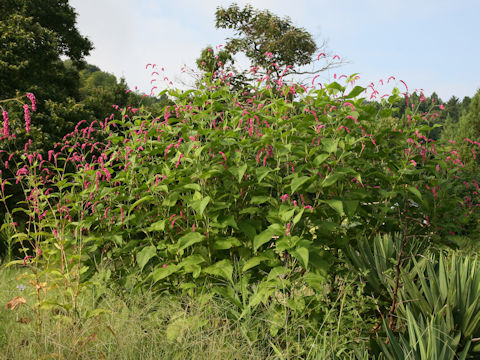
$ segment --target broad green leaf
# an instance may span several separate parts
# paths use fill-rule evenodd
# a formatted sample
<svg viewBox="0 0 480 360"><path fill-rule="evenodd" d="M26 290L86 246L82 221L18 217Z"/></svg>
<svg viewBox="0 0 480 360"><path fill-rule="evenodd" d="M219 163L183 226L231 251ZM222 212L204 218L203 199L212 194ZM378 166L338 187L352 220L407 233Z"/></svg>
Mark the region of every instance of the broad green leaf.
<svg viewBox="0 0 480 360"><path fill-rule="evenodd" d="M358 209L359 201L357 200L346 200L342 203L344 203L345 210L348 216L348 217L352 218L356 213L357 207Z"/></svg>
<svg viewBox="0 0 480 360"><path fill-rule="evenodd" d="M324 288L326 281L326 277L323 276L312 272L308 272L308 273L304 275L302 279L307 283L310 287L318 292L321 292Z"/></svg>
<svg viewBox="0 0 480 360"><path fill-rule="evenodd" d="M150 195L146 195L148 196L145 196L136 201L134 204L132 204L128 212L129 215L133 210L134 209L142 203L153 199L154 198Z"/></svg>
<svg viewBox="0 0 480 360"><path fill-rule="evenodd" d="M193 183L189 183L191 184L187 184L183 186L183 189L190 190L201 191L201 188L199 184Z"/></svg>
<svg viewBox="0 0 480 360"><path fill-rule="evenodd" d="M205 273L216 276L222 277L228 280L232 283L233 281L232 277L233 271L233 266L230 260L225 259L218 262L202 270L205 272Z"/></svg>
<svg viewBox="0 0 480 360"><path fill-rule="evenodd" d="M270 197L266 196L253 196L251 200L250 201L251 204L262 204L270 200Z"/></svg>
<svg viewBox="0 0 480 360"><path fill-rule="evenodd" d="M244 165L231 167L229 168L229 172L233 174L236 178L239 183L240 183L247 169L247 164L242 164Z"/></svg>
<svg viewBox="0 0 480 360"><path fill-rule="evenodd" d="M261 246L271 240L273 236L278 236L284 233L285 229L281 226L278 224L272 224L265 230L259 234L254 237L253 246L254 244L254 251L255 251Z"/></svg>
<svg viewBox="0 0 480 360"><path fill-rule="evenodd" d="M422 196L419 190L416 188L412 186L409 186L408 185L407 190L413 194L421 201L423 201Z"/></svg>
<svg viewBox="0 0 480 360"><path fill-rule="evenodd" d="M273 170L267 167L260 167L256 169L256 174L258 182L259 183Z"/></svg>
<svg viewBox="0 0 480 360"><path fill-rule="evenodd" d="M144 266L148 263L149 260L155 256L156 256L156 247L152 245L145 247L136 255L137 262L140 268L140 270L143 270Z"/></svg>
<svg viewBox="0 0 480 360"><path fill-rule="evenodd" d="M176 205L177 202L180 196L180 195L178 192L174 191L175 192L171 192L165 200L164 200L162 205L167 207L171 207L175 205Z"/></svg>
<svg viewBox="0 0 480 360"><path fill-rule="evenodd" d="M202 263L206 261L202 255L198 254L194 254L187 257L177 266L182 267L189 265L196 265Z"/></svg>
<svg viewBox="0 0 480 360"><path fill-rule="evenodd" d="M283 211L279 214L282 221L286 222L290 220L294 214L295 212L295 208L292 209Z"/></svg>
<svg viewBox="0 0 480 360"><path fill-rule="evenodd" d="M178 248L177 252L179 253L185 249L186 248L204 240L205 236L197 232L190 232L185 235L181 237L178 241L177 246L178 244Z"/></svg>
<svg viewBox="0 0 480 360"><path fill-rule="evenodd" d="M344 216L343 204L342 201L338 200L322 200L322 202L327 204L333 209L341 216Z"/></svg>
<svg viewBox="0 0 480 360"><path fill-rule="evenodd" d="M290 186L291 186L291 193L293 193L301 186L311 178L307 176L300 176L302 177L297 177L293 179Z"/></svg>
<svg viewBox="0 0 480 360"><path fill-rule="evenodd" d="M344 87L337 82L333 82L327 85L327 89L334 89L339 91L343 93L345 91L345 87Z"/></svg>
<svg viewBox="0 0 480 360"><path fill-rule="evenodd" d="M338 173L334 173L329 175L323 180L322 185L322 187L328 187L334 184L343 177L343 175Z"/></svg>
<svg viewBox="0 0 480 360"><path fill-rule="evenodd" d="M344 96L344 98L353 98L359 95L366 90L364 88L360 86L355 86L350 92L348 95Z"/></svg>
<svg viewBox="0 0 480 360"><path fill-rule="evenodd" d="M264 256L257 256L250 258L244 265L242 269L243 273L244 272L258 265L262 262L265 261L270 260L268 257Z"/></svg>
<svg viewBox="0 0 480 360"><path fill-rule="evenodd" d="M253 240L256 234L256 231L254 226L249 222L245 220L241 220L239 223L239 227L240 231L244 234L251 240Z"/></svg>
<svg viewBox="0 0 480 360"><path fill-rule="evenodd" d="M160 266L159 268L155 269L152 275L154 282L156 282L165 278L176 272L178 270L178 266L174 264L167 264L167 266L166 267Z"/></svg>
<svg viewBox="0 0 480 360"><path fill-rule="evenodd" d="M291 251L291 254L297 259L304 269L306 269L308 268L309 256L309 251L307 248L303 247L299 247L294 250Z"/></svg>
<svg viewBox="0 0 480 360"><path fill-rule="evenodd" d="M230 226L235 229L238 229L238 227L233 215L220 215L218 219L218 227L223 228L227 228L225 227Z"/></svg>
<svg viewBox="0 0 480 360"><path fill-rule="evenodd" d="M315 157L315 159L313 161L314 165L318 167L319 166L331 155L327 153L323 153Z"/></svg>
<svg viewBox="0 0 480 360"><path fill-rule="evenodd" d="M190 206L201 216L211 199L209 196L207 196L202 199L191 202Z"/></svg>
<svg viewBox="0 0 480 360"><path fill-rule="evenodd" d="M164 231L165 227L166 220L162 220L152 223L147 229L147 231Z"/></svg>
<svg viewBox="0 0 480 360"><path fill-rule="evenodd" d="M237 238L233 237L229 237L229 238L217 240L213 245L213 248L217 250L224 250L229 249L233 247L241 246L242 245L240 241Z"/></svg>
<svg viewBox="0 0 480 360"><path fill-rule="evenodd" d="M304 211L304 209L303 209L294 217L293 222L294 225L298 223L303 215Z"/></svg>
<svg viewBox="0 0 480 360"><path fill-rule="evenodd" d="M326 138L322 140L323 147L326 152L330 154L333 153L335 153L337 151L339 139L336 139Z"/></svg>

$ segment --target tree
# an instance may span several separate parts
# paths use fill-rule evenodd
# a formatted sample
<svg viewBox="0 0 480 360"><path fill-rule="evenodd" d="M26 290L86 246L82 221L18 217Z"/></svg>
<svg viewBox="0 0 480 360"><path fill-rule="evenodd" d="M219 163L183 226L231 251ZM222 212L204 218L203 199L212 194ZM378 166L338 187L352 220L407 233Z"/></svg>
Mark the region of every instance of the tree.
<svg viewBox="0 0 480 360"><path fill-rule="evenodd" d="M259 66L254 70L258 79L258 74L263 72L269 75L269 80L278 80L282 78L286 66L291 66L295 68L289 72L300 74L295 67L305 65L311 64L315 58L315 54L319 49L312 35L303 28L293 26L289 17L281 18L267 10L256 10L249 4L242 9L235 3L226 8L218 7L215 14L216 19L215 28L232 29L235 35L227 40L225 47L216 53L209 46L203 50L197 64L200 69L213 74L221 69L227 71L234 70L232 66L234 61L230 54L244 53L246 57L250 60L251 66ZM318 69L301 73L314 74L337 65L329 61L324 67ZM247 71L240 74L235 73L235 78L245 80L250 78ZM229 81L233 81L230 76Z"/></svg>
<svg viewBox="0 0 480 360"><path fill-rule="evenodd" d="M460 150L462 161L470 166L474 166L474 164L480 164L480 158L476 155L475 151L480 153L479 148L471 143L480 138L480 88L469 102L468 111L461 116L455 132L455 140L457 143Z"/></svg>
<svg viewBox="0 0 480 360"><path fill-rule="evenodd" d="M65 56L71 59L76 68L82 68L83 60L93 47L91 42L80 34L76 27L76 13L66 0L5 0L0 3L0 77L0 98L15 96L16 92L33 92L41 100L63 100L69 97L78 97L78 73L75 68L67 68L59 57Z"/></svg>
<svg viewBox="0 0 480 360"><path fill-rule="evenodd" d="M28 135L22 130L23 110L21 105L8 107L12 124L17 123L17 148L21 149L29 137L34 140L32 146L41 152L45 152L68 131L72 130L78 120L89 116L84 108L76 104L79 100L79 69L84 66L84 58L93 47L91 42L80 34L76 26L76 13L66 0L5 0L0 2L0 99L13 98L28 92L36 94L38 111L31 116L32 132ZM69 62L62 61L62 57L70 58Z"/></svg>

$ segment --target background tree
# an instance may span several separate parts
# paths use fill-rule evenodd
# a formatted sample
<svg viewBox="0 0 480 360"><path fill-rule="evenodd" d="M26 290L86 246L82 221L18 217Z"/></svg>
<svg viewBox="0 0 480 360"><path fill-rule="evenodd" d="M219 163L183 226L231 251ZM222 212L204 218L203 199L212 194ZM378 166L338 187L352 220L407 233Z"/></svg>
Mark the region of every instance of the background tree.
<svg viewBox="0 0 480 360"><path fill-rule="evenodd" d="M281 18L267 10L256 10L250 5L241 8L235 3L226 8L218 7L215 14L216 21L215 28L230 29L234 31L234 36L227 39L225 47L216 53L209 47L202 50L201 56L197 60L197 64L200 69L213 75L222 68L225 72L233 71L236 77L229 77L229 82L244 82L252 79L252 74L247 71L240 73L233 68L234 59L231 55L242 53L249 59L251 67L258 66L255 71L257 79L259 73L268 74L270 80L278 80L283 76L285 67L289 65L294 67L288 73L303 74L314 74L329 68L339 65L339 63L327 62L325 66L309 71L298 71L296 67L310 64L316 59L315 55L319 48L312 35L303 28L294 26L289 17Z"/></svg>
<svg viewBox="0 0 480 360"><path fill-rule="evenodd" d="M84 57L88 55L93 46L87 38L81 35L76 27L76 13L66 0L7 0L0 3L0 99L12 98L30 92L37 97L37 111L31 115L32 131L28 136L23 130L23 109L21 104L9 106L10 118L13 124L17 123L16 133L18 150L23 148L23 144L30 138L33 142L32 147L41 152L47 150L67 132L72 130L78 120L88 117L88 112L81 106L76 106L80 98L79 88L80 84L79 71L84 65ZM62 61L62 57L70 59L69 62Z"/></svg>
<svg viewBox="0 0 480 360"><path fill-rule="evenodd" d="M17 91L23 92L34 92L39 99L63 100L67 97L78 97L78 75L75 69L83 66L83 58L89 54L93 47L91 42L80 34L76 27L76 13L66 0L7 0L0 3L0 31L1 35L0 50L0 97L4 98L14 96ZM62 55L71 59L75 67L67 67L60 58Z"/></svg>

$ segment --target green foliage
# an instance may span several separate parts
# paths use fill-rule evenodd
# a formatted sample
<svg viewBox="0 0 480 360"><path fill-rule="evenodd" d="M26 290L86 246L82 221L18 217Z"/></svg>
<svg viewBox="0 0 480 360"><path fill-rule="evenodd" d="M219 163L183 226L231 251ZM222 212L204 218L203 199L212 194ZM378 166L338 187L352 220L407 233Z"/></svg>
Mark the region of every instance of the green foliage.
<svg viewBox="0 0 480 360"><path fill-rule="evenodd" d="M259 65L265 68L269 67L271 63L276 63L281 66L290 65L302 65L311 63L313 54L318 49L311 35L306 30L299 28L293 26L288 18L282 19L266 10L264 11L255 10L252 6L248 5L241 9L236 4L232 4L226 9L218 6L216 13L216 27L232 29L236 32L236 37L229 39L226 45L227 50L233 53L242 52L251 60L252 64ZM272 58L265 57L266 53L272 53Z"/></svg>
<svg viewBox="0 0 480 360"><path fill-rule="evenodd" d="M463 200L455 196L458 174L465 176L459 158L452 159L452 147L437 147L427 136L433 128L422 121L423 113L408 112L409 117L395 118L398 90L378 110L358 97L364 89L352 86L353 75L343 84L335 82L322 89L307 92L299 85L249 86L241 94L220 80L195 90L162 92L174 105L166 105L158 115L145 108L124 108L103 121L79 124L45 158L30 149L15 158L21 171L5 176L1 197L10 215L23 214L26 224L11 237L18 245L24 258L10 264L23 264L31 270L30 279L35 289L37 322L40 329L43 310L60 308L66 321L81 321L83 314L78 299L92 288L98 264L109 270L111 280L132 293L152 286L162 292L194 296L200 292L231 304L228 316L234 322L254 321L261 313L261 320L268 323L269 338L250 331L247 336L251 342L269 340L274 352L303 356L354 356L354 351L362 353L377 316L385 314L391 300L393 309L387 316L397 315L396 299L407 301L398 284L409 254L415 254L413 238L441 245L447 231L460 231L462 224L455 221L467 212L470 219L478 219L478 208L457 206ZM203 319L173 319L167 337L171 340L182 336L185 327L202 328ZM352 328L352 337L361 337L358 347L334 346L328 339L340 338L346 328ZM16 182L25 190L25 200L11 208L6 190ZM344 263L345 250L365 281L356 286ZM444 326L427 317L411 330L421 332L431 326ZM459 340L459 346L465 346L472 331ZM99 74L99 83L111 81L109 75ZM299 324L294 335L286 325ZM374 302L364 294L373 290ZM301 323L306 330L303 334L297 333ZM59 295L49 288L65 289ZM86 80L99 71L85 73ZM320 338L324 343L323 351L317 346ZM473 186L470 195L477 201Z"/></svg>

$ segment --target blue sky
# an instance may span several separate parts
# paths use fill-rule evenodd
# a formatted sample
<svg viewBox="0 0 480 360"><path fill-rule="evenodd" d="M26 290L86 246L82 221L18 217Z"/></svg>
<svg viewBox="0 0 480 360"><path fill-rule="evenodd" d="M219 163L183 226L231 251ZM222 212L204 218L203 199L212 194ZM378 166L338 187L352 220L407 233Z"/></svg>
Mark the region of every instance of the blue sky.
<svg viewBox="0 0 480 360"><path fill-rule="evenodd" d="M320 78L322 82L332 81L335 75L359 73L364 86L393 76L406 82L411 90L423 89L428 96L435 90L445 102L453 95L461 99L465 96L472 96L480 87L480 70L478 65L480 57L479 28L480 1L470 0L406 0L400 1L380 0L257 0L253 1L236 1L240 6L250 3L258 9L267 9L282 17L289 16L295 26L303 27L313 35L319 44L326 41L329 54L339 54L348 64L323 73ZM227 7L232 1L196 0L70 0L70 4L76 9L78 26L82 34L88 36L95 46L87 61L98 66L103 70L125 78L132 89L136 86L144 92L150 93L151 70L144 69L146 64L155 63L164 68L166 76L177 86L185 86L194 81L179 70L184 64L193 68L201 49L208 45L214 46L223 44L230 33L222 29L215 29L214 13L217 6ZM162 77L152 83L160 88L167 86Z"/></svg>

